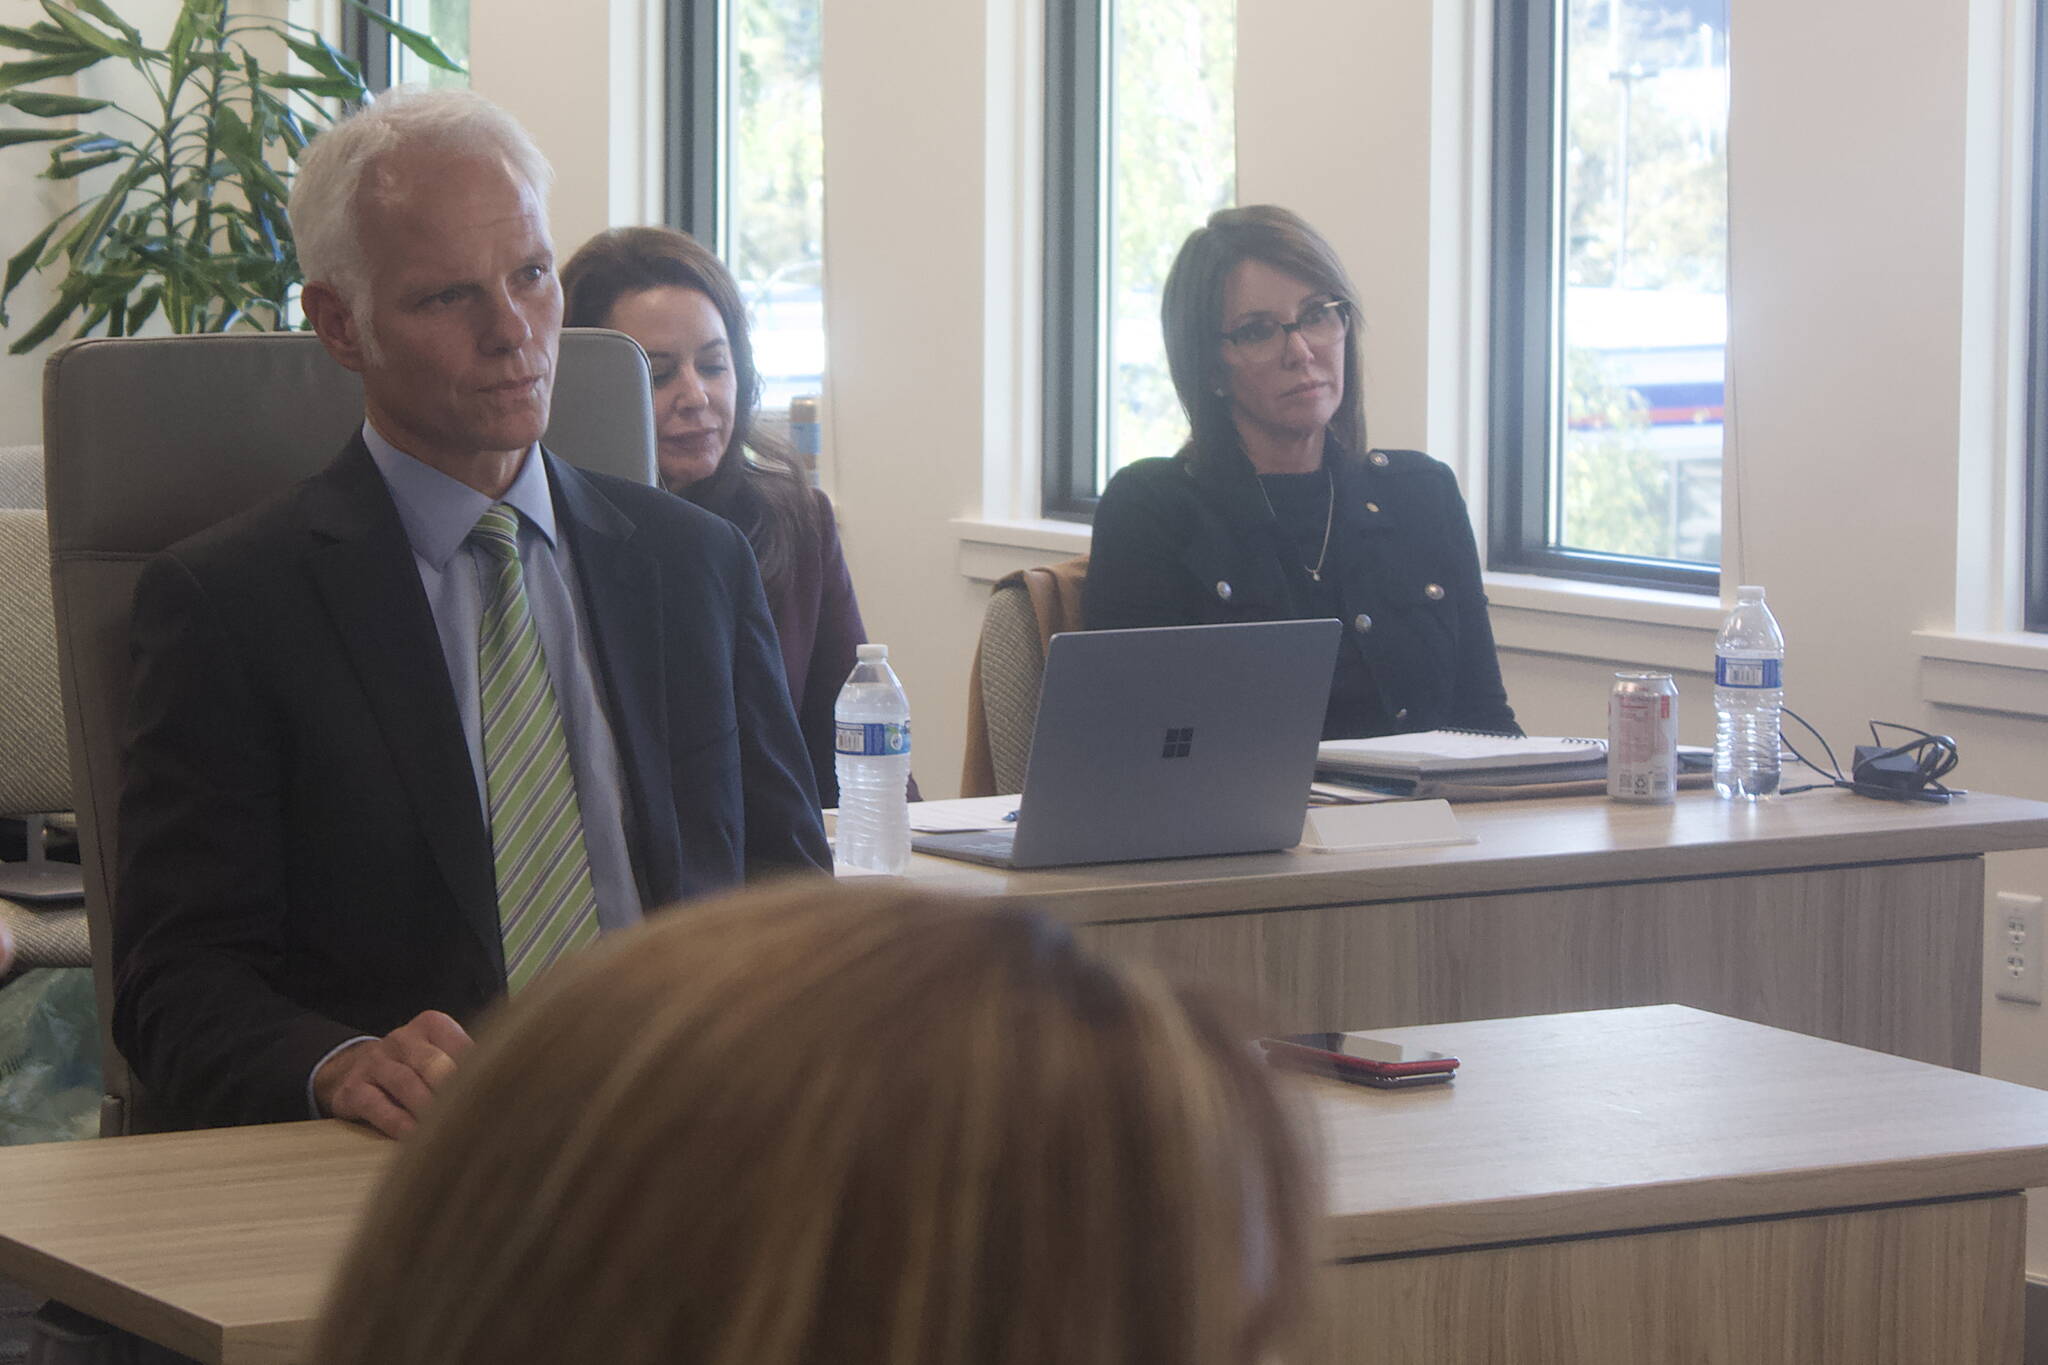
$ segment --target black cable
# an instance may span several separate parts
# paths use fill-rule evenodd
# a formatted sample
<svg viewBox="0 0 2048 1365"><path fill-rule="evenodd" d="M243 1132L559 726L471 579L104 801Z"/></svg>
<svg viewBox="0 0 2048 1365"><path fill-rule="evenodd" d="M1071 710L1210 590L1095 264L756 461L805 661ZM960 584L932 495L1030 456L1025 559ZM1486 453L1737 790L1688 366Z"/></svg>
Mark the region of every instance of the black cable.
<svg viewBox="0 0 2048 1365"><path fill-rule="evenodd" d="M1848 786L1848 781L1841 773L1839 761L1824 736L1800 715L1788 707L1781 707L1782 713L1795 721L1819 742L1829 761L1830 769L1823 769L1799 751L1781 729L1780 744L1800 763L1829 780L1780 790L1780 796L1837 786Z"/></svg>
<svg viewBox="0 0 2048 1365"><path fill-rule="evenodd" d="M1949 736L1932 734L1907 725L1872 720L1869 724L1875 752L1859 752L1851 777L1852 789L1887 798L1945 801L1957 793L1939 780L1955 769L1960 760L1958 744ZM1869 776L1886 761L1903 757L1912 760L1911 788ZM1916 738L1903 744L1886 746L1879 727L1913 734Z"/></svg>
<svg viewBox="0 0 2048 1365"><path fill-rule="evenodd" d="M1824 736L1804 718L1786 706L1781 713L1792 718L1821 745L1830 766L1824 769L1805 756L1781 730L1780 745L1803 765L1828 780L1779 790L1782 796L1835 786L1878 799L1944 803L1964 791L1947 787L1939 780L1954 770L1960 761L1959 748L1951 737L1933 734L1900 723L1869 721L1876 752L1860 753L1850 775L1843 775L1838 758ZM1910 756L1914 765L1914 786L1908 786L1868 779L1865 772L1884 760ZM1917 737L1901 745L1885 746L1879 727L1907 732Z"/></svg>

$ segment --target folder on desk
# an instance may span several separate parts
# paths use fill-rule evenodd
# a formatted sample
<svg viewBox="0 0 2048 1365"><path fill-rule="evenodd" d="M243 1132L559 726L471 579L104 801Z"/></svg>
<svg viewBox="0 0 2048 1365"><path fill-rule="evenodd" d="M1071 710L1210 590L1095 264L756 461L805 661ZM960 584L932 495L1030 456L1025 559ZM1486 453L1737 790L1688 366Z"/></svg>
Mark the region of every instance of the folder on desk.
<svg viewBox="0 0 2048 1365"><path fill-rule="evenodd" d="M1361 781L1371 786L1399 788L1441 784L1505 786L1605 778L1606 741L1592 738L1503 735L1454 730L1437 730L1360 739L1328 740L1319 745L1317 759L1318 774L1341 781Z"/></svg>

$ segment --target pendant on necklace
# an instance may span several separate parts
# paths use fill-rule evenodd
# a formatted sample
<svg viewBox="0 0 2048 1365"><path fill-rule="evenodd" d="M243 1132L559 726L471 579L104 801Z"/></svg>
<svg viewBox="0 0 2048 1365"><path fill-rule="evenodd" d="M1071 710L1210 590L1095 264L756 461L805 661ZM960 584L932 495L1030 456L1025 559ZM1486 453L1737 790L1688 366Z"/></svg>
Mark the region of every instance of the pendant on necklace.
<svg viewBox="0 0 2048 1365"><path fill-rule="evenodd" d="M1319 583L1323 580L1319 569L1310 568L1306 570L1313 581Z"/></svg>

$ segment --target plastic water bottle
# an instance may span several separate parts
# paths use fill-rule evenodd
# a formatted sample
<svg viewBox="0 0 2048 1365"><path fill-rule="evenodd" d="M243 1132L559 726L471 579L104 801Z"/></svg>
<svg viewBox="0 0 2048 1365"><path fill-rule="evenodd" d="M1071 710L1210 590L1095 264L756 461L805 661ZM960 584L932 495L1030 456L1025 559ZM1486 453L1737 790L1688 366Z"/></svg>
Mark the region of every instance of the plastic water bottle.
<svg viewBox="0 0 2048 1365"><path fill-rule="evenodd" d="M1717 795L1728 800L1753 800L1775 794L1780 784L1779 742L1783 687L1784 636L1765 602L1762 586L1740 586L1736 604L1717 635L1715 704L1717 720L1713 778Z"/></svg>
<svg viewBox="0 0 2048 1365"><path fill-rule="evenodd" d="M911 760L911 735L907 697L889 663L886 644L859 645L856 665L835 703L835 765L840 795L836 837L835 867L898 874L906 869L911 851L907 791Z"/></svg>
<svg viewBox="0 0 2048 1365"><path fill-rule="evenodd" d="M792 446L801 461L810 482L815 486L819 481L819 459L821 452L820 400L814 395L801 395L792 399L789 406L789 433Z"/></svg>

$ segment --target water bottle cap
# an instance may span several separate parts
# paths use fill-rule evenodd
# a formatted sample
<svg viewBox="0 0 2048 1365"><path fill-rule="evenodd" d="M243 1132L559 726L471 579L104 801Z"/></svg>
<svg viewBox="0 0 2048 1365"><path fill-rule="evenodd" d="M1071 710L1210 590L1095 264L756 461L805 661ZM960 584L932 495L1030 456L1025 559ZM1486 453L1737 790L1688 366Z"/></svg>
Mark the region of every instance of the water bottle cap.
<svg viewBox="0 0 2048 1365"><path fill-rule="evenodd" d="M856 658L860 662L875 662L886 661L888 657L888 648L886 644L872 643L865 643L857 646Z"/></svg>
<svg viewBox="0 0 2048 1365"><path fill-rule="evenodd" d="M1755 602L1764 600L1765 590L1763 586L1747 585L1737 587L1737 601L1742 602Z"/></svg>

